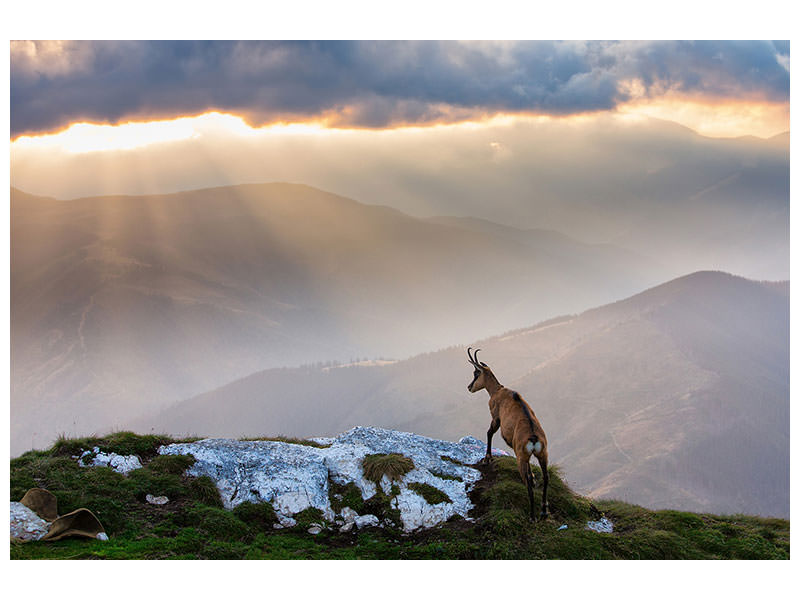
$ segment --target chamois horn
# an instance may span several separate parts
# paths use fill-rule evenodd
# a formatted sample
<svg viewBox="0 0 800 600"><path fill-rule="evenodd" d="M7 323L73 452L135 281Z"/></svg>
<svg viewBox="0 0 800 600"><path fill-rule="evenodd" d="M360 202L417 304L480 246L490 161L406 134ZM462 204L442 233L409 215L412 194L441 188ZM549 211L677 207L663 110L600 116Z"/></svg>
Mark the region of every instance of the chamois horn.
<svg viewBox="0 0 800 600"><path fill-rule="evenodd" d="M477 360L477 354L480 349L478 349L473 353L474 359L476 364L480 367L485 366L481 362Z"/></svg>
<svg viewBox="0 0 800 600"><path fill-rule="evenodd" d="M480 349L476 350L474 354L474 355L470 353L471 349L471 347L469 347L467 351L468 353L469 358L469 362L474 366L480 368L480 363L478 363L477 358L477 353Z"/></svg>

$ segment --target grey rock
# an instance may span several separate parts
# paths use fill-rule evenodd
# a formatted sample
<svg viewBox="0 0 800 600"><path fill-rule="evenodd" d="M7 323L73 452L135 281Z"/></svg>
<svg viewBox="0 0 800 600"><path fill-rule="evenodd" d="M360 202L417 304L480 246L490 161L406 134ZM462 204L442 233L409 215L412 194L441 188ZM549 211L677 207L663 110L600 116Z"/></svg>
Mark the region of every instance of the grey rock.
<svg viewBox="0 0 800 600"><path fill-rule="evenodd" d="M356 511L349 507L345 506L341 511L341 516L344 520L345 523L349 523L354 522L359 515Z"/></svg>
<svg viewBox="0 0 800 600"><path fill-rule="evenodd" d="M121 455L114 453L101 453L98 447L94 447L93 450L88 450L82 453L78 459L79 466L94 467L100 466L109 467L125 476L131 471L143 467L138 457L134 455Z"/></svg>
<svg viewBox="0 0 800 600"><path fill-rule="evenodd" d="M355 518L355 524L359 529L372 526L378 526L380 522L377 516L369 514L361 516Z"/></svg>
<svg viewBox="0 0 800 600"><path fill-rule="evenodd" d="M588 521L585 528L599 533L613 533L613 524L607 517L603 517L597 521Z"/></svg>
<svg viewBox="0 0 800 600"><path fill-rule="evenodd" d="M50 523L41 518L32 510L26 506L18 502L10 502L10 538L25 541L35 541L40 539L49 532Z"/></svg>
<svg viewBox="0 0 800 600"><path fill-rule="evenodd" d="M320 533L323 529L322 525L316 524L312 524L307 531L308 531L309 534L316 535Z"/></svg>
<svg viewBox="0 0 800 600"><path fill-rule="evenodd" d="M169 501L168 497L164 496L152 496L151 494L147 494L145 498L148 503L156 505L161 505L165 504Z"/></svg>
<svg viewBox="0 0 800 600"><path fill-rule="evenodd" d="M216 482L224 507L230 509L243 502L271 502L282 528L297 525L292 516L310 507L319 509L327 521L333 521L336 517L329 500L329 480L342 485L354 483L365 500L377 493L377 485L364 477L361 465L364 455L378 453L398 453L412 458L416 467L396 482L391 482L385 476L379 485L388 495L394 483L400 491L391 502L399 510L405 531L434 526L457 514L465 518L472 505L467 495L481 474L469 466L479 461L485 453L485 444L454 443L409 433L370 427L356 427L334 438L324 438L329 447L321 448L275 441L239 441L223 439L210 439L181 444L172 444L159 448L159 454L192 454L196 461L186 472L193 476L206 475ZM411 482L426 483L444 492L452 500L432 506L406 486ZM359 518L357 513L348 507L340 514L346 524ZM437 478L434 472L459 477L462 481Z"/></svg>
<svg viewBox="0 0 800 600"><path fill-rule="evenodd" d="M459 444L463 444L479 446L483 444L485 446L481 441L473 436L465 436L459 439Z"/></svg>
<svg viewBox="0 0 800 600"><path fill-rule="evenodd" d="M343 532L348 532L352 530L355 524L355 521L349 521L340 527L339 531L345 533Z"/></svg>
<svg viewBox="0 0 800 600"><path fill-rule="evenodd" d="M313 447L282 442L262 441L241 441L222 439L208 439L190 443L165 445L158 450L162 454L192 454L197 461L186 472L192 476L208 476L215 481L225 508L231 509L244 502L271 502L279 516L289 517L310 507L320 509L328 520L333 518L328 496L328 473L321 450Z"/></svg>

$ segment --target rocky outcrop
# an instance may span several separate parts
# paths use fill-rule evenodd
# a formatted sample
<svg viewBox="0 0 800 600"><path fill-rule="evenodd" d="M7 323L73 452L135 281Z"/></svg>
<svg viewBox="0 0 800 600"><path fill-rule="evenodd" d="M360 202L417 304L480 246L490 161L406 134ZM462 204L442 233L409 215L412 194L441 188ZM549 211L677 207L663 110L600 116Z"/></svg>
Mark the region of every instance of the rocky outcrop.
<svg viewBox="0 0 800 600"><path fill-rule="evenodd" d="M47 534L51 525L31 509L19 502L10 502L10 538L25 541L32 541L39 540Z"/></svg>
<svg viewBox="0 0 800 600"><path fill-rule="evenodd" d="M91 450L84 451L78 458L78 464L85 467L92 466L101 466L108 467L126 476L130 471L143 467L138 457L134 455L121 455L114 453L102 453L98 447L95 447Z"/></svg>
<svg viewBox="0 0 800 600"><path fill-rule="evenodd" d="M161 454L191 454L196 460L186 473L193 476L208 476L215 482L224 506L230 509L244 502L271 502L282 526L295 525L294 515L308 508L317 508L328 522L356 523L357 527L376 525L380 522L374 515L354 515L352 509L336 512L331 503L331 482L341 485L354 484L365 501L381 491L390 499L391 508L398 510L405 532L434 526L456 515L467 518L472 505L467 495L481 475L473 466L485 455L485 444L474 438L464 438L458 443L434 439L414 434L369 427L356 427L334 438L314 438L322 447L275 441L238 441L226 439L208 439L190 443L171 444L158 449ZM363 476L362 461L368 454L400 454L412 459L415 468L393 481L386 476L377 484ZM428 485L446 495L446 499L432 505L408 484Z"/></svg>

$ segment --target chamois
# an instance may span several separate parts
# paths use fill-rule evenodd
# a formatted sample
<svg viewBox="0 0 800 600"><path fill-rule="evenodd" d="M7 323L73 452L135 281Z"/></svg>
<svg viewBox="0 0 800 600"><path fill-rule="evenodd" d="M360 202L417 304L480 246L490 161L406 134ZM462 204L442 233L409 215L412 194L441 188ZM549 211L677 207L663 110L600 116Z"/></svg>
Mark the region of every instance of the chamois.
<svg viewBox="0 0 800 600"><path fill-rule="evenodd" d="M484 363L477 360L478 349L471 355L471 347L467 351L470 363L474 368L474 377L467 390L473 393L485 388L489 395L489 407L492 420L487 433L487 446L486 455L483 461L492 463L491 444L493 435L499 428L503 439L515 452L520 476L527 487L530 506L530 518L535 521L535 514L533 490L533 477L530 467L530 462L535 455L542 470L543 484L541 518L546 518L548 509L547 498L548 476L547 466L548 462L547 441L543 428L530 407L518 393L501 385L489 367Z"/></svg>

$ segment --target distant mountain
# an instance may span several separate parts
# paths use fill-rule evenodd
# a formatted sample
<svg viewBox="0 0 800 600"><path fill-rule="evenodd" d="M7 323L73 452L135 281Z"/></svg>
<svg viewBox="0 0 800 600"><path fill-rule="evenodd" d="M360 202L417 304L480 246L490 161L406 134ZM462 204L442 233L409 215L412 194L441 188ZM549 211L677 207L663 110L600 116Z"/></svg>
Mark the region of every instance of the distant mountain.
<svg viewBox="0 0 800 600"><path fill-rule="evenodd" d="M760 283L718 272L700 272L668 282L620 302L476 342L502 383L519 391L532 405L548 435L552 461L563 466L572 484L584 493L662 508L785 516L789 515L789 283ZM160 431L215 436L288 435L306 436L338 433L358 424L387 427L454 440L467 433L482 438L489 422L485 391L472 396L466 389L472 373L460 346L386 365L266 370L179 404L140 425Z"/></svg>
<svg viewBox="0 0 800 600"><path fill-rule="evenodd" d="M510 227L492 231L416 219L391 208L364 204L303 185L267 184L224 187L153 196L109 196L60 201L11 190L11 365L12 452L48 445L58 433L85 434L120 426L178 401L265 368L363 356L406 356L534 322L564 311L575 311L625 296L665 278L664 270L650 260L607 247L589 247L550 232L509 233Z"/></svg>

